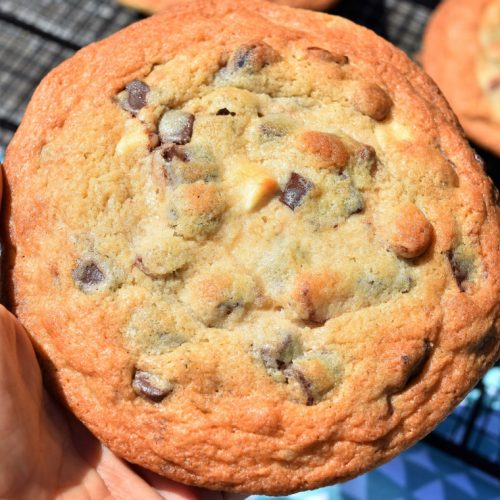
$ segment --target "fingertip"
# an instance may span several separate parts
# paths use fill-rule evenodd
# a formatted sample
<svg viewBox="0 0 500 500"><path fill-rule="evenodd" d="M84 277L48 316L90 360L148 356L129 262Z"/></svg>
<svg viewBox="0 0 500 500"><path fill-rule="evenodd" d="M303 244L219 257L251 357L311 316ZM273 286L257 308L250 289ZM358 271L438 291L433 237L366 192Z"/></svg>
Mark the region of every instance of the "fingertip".
<svg viewBox="0 0 500 500"><path fill-rule="evenodd" d="M170 500L198 500L202 498L198 492L198 488L178 483L139 466L134 465L134 470L152 487L164 498L168 498ZM222 498L216 497L220 500Z"/></svg>

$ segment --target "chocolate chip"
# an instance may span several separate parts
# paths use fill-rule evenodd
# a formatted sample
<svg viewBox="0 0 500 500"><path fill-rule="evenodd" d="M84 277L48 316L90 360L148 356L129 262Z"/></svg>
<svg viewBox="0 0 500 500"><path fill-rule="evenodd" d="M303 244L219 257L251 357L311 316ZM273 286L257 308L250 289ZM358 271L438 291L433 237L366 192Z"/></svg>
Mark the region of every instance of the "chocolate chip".
<svg viewBox="0 0 500 500"><path fill-rule="evenodd" d="M241 307L241 303L237 301L227 301L218 305L217 308L220 316L225 317L229 316L236 308Z"/></svg>
<svg viewBox="0 0 500 500"><path fill-rule="evenodd" d="M94 285L99 283L104 280L104 274L95 263L88 263L80 272L79 279L83 284L88 285Z"/></svg>
<svg viewBox="0 0 500 500"><path fill-rule="evenodd" d="M193 131L193 126L195 118L193 114L177 110L171 110L164 113L159 124L159 132L160 138L163 143L171 143L179 145L183 145L189 143L191 139Z"/></svg>
<svg viewBox="0 0 500 500"><path fill-rule="evenodd" d="M234 112L229 111L227 108L221 108L223 109L219 109L216 113L217 116L225 116L229 115L234 116L237 114Z"/></svg>
<svg viewBox="0 0 500 500"><path fill-rule="evenodd" d="M279 354L276 353L276 350L269 346L265 346L260 349L260 356L266 370L283 370L288 364L279 359Z"/></svg>
<svg viewBox="0 0 500 500"><path fill-rule="evenodd" d="M400 393L405 390L419 377L428 361L434 346L432 342L426 339L425 339L419 349L411 354L402 354L400 357L400 364L396 371L397 375L395 379L386 389L391 414L393 411L392 403L391 399L393 395Z"/></svg>
<svg viewBox="0 0 500 500"><path fill-rule="evenodd" d="M265 345L259 349L259 355L267 371L277 370L282 371L286 369L290 364L294 356L295 355L301 352L301 348L297 340L295 340L290 333L285 333L276 343Z"/></svg>
<svg viewBox="0 0 500 500"><path fill-rule="evenodd" d="M189 161L188 155L184 149L174 144L172 145L167 145L162 148L161 153L162 156L165 161L171 163L174 157L184 162Z"/></svg>
<svg viewBox="0 0 500 500"><path fill-rule="evenodd" d="M368 145L363 145L363 147L358 151L357 156L360 160L366 162L370 164L376 163L377 159L376 151L375 150L372 146Z"/></svg>
<svg viewBox="0 0 500 500"><path fill-rule="evenodd" d="M448 250L446 253L446 257L448 258L451 268L453 274L457 284L461 292L465 291L464 283L468 280L470 271L470 263L465 260L460 258L456 253L455 250Z"/></svg>
<svg viewBox="0 0 500 500"><path fill-rule="evenodd" d="M150 87L145 83L140 80L136 79L126 85L126 89L128 93L128 105L131 111L137 111L143 108L147 103L146 97L150 90Z"/></svg>
<svg viewBox="0 0 500 500"><path fill-rule="evenodd" d="M279 59L278 53L266 43L258 43L256 44L244 45L238 48L232 55L228 64L228 69L234 72L242 70L253 73L258 71L268 64L275 62Z"/></svg>
<svg viewBox="0 0 500 500"><path fill-rule="evenodd" d="M369 162L376 161L376 154L375 150L372 146L368 145L364 145L359 151L357 155L360 160L367 161Z"/></svg>
<svg viewBox="0 0 500 500"><path fill-rule="evenodd" d="M377 167L377 157L375 149L369 145L363 145L363 147L356 152L356 158L369 172L372 176L375 172Z"/></svg>
<svg viewBox="0 0 500 500"><path fill-rule="evenodd" d="M307 50L309 55L310 55L316 59L326 62L337 63L335 64L343 65L348 64L349 60L347 56L333 53L325 49L317 47L308 47Z"/></svg>
<svg viewBox="0 0 500 500"><path fill-rule="evenodd" d="M98 265L94 261L87 258L82 258L73 272L73 278L81 290L87 293L90 293L99 290L105 281L106 276L103 268Z"/></svg>
<svg viewBox="0 0 500 500"><path fill-rule="evenodd" d="M284 372L287 377L288 386L287 390L294 400L302 404L311 405L319 403L325 395L338 386L341 381L344 370L340 359L337 354L331 351L311 351L301 356L294 358L292 363Z"/></svg>
<svg viewBox="0 0 500 500"><path fill-rule="evenodd" d="M154 153L160 156L160 160L155 163L156 168L160 168L163 176L171 186L175 186L185 183L193 183L200 180L204 182L211 182L216 180L219 175L219 168L211 151L203 146L195 146L191 145L181 146L173 144L165 144ZM154 157L158 160L158 156Z"/></svg>
<svg viewBox="0 0 500 500"><path fill-rule="evenodd" d="M285 374L289 379L291 378L295 380L298 384L303 392L306 398L305 404L308 406L314 405L315 401L312 384L306 377L302 371L295 366L291 365L285 370Z"/></svg>
<svg viewBox="0 0 500 500"><path fill-rule="evenodd" d="M281 194L279 200L291 209L294 210L300 205L304 196L313 189L314 185L312 182L303 177L299 174L292 172L283 192Z"/></svg>
<svg viewBox="0 0 500 500"><path fill-rule="evenodd" d="M133 377L132 386L135 393L140 396L155 402L160 402L173 391L173 387L171 383L154 374L146 371L136 370Z"/></svg>
<svg viewBox="0 0 500 500"><path fill-rule="evenodd" d="M424 340L423 348L422 352L417 360L412 364L412 361L409 356L403 354L402 358L403 364L407 365L412 365L410 368L403 386L403 388L407 388L421 373L430 356L433 346L432 342L428 340Z"/></svg>
<svg viewBox="0 0 500 500"><path fill-rule="evenodd" d="M247 47L242 47L236 51L233 60L233 66L240 69L248 65L251 59L253 53L255 49L255 46L249 46Z"/></svg>

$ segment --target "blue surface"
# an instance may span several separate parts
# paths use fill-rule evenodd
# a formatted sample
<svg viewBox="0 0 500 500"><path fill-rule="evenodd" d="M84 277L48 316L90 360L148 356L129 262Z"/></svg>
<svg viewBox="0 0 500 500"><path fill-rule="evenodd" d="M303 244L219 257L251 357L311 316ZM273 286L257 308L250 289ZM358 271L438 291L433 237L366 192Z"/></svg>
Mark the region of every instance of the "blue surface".
<svg viewBox="0 0 500 500"><path fill-rule="evenodd" d="M469 467L461 461L439 451L423 443L419 443L413 447L379 468L343 484L295 494L288 497L277 497L301 500L398 500L402 499L423 500L467 500L471 499L490 500L500 500L500 481L473 468ZM251 500L263 500L270 497L254 496Z"/></svg>
<svg viewBox="0 0 500 500"><path fill-rule="evenodd" d="M483 378L481 388L477 387L470 392L453 413L436 428L435 433L445 439L470 450L492 463L500 465L500 366L495 366L489 370ZM466 434L467 428L473 416L473 412L477 412L473 429L464 446L463 441Z"/></svg>

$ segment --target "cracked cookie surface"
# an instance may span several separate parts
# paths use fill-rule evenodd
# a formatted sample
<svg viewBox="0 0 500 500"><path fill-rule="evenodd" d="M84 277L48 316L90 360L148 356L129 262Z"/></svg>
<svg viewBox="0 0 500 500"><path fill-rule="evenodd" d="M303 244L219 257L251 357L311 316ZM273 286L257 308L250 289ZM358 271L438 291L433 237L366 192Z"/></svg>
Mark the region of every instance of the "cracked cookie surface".
<svg viewBox="0 0 500 500"><path fill-rule="evenodd" d="M123 457L177 480L216 489L279 494L339 481L383 462L425 434L449 412L498 354L499 262L499 222L490 182L457 128L453 114L428 78L401 53L371 33L343 19L296 11L253 0L244 8L221 2L193 2L135 25L83 51L51 73L39 88L7 153L6 170L9 187L10 271L14 308L35 341L53 385L77 416L108 446ZM101 65L117 57L115 65Z"/></svg>

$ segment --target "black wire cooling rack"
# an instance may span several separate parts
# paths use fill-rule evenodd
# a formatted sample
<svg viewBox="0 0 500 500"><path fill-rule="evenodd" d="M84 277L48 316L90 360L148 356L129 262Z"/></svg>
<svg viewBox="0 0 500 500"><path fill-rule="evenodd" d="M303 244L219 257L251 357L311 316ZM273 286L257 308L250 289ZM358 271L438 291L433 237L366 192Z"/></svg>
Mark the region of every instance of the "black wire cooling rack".
<svg viewBox="0 0 500 500"><path fill-rule="evenodd" d="M0 0L0 147L5 148L20 122L29 99L35 87L46 73L81 47L104 37L141 18L138 14L117 5L111 0ZM500 478L500 367L498 363L467 397L452 415L447 419L426 439L428 443L461 458L468 463ZM439 2L434 0L343 0L330 12L346 17L375 31L415 58L420 49L423 30L433 10ZM474 145L484 159L488 173L500 187L500 160Z"/></svg>

